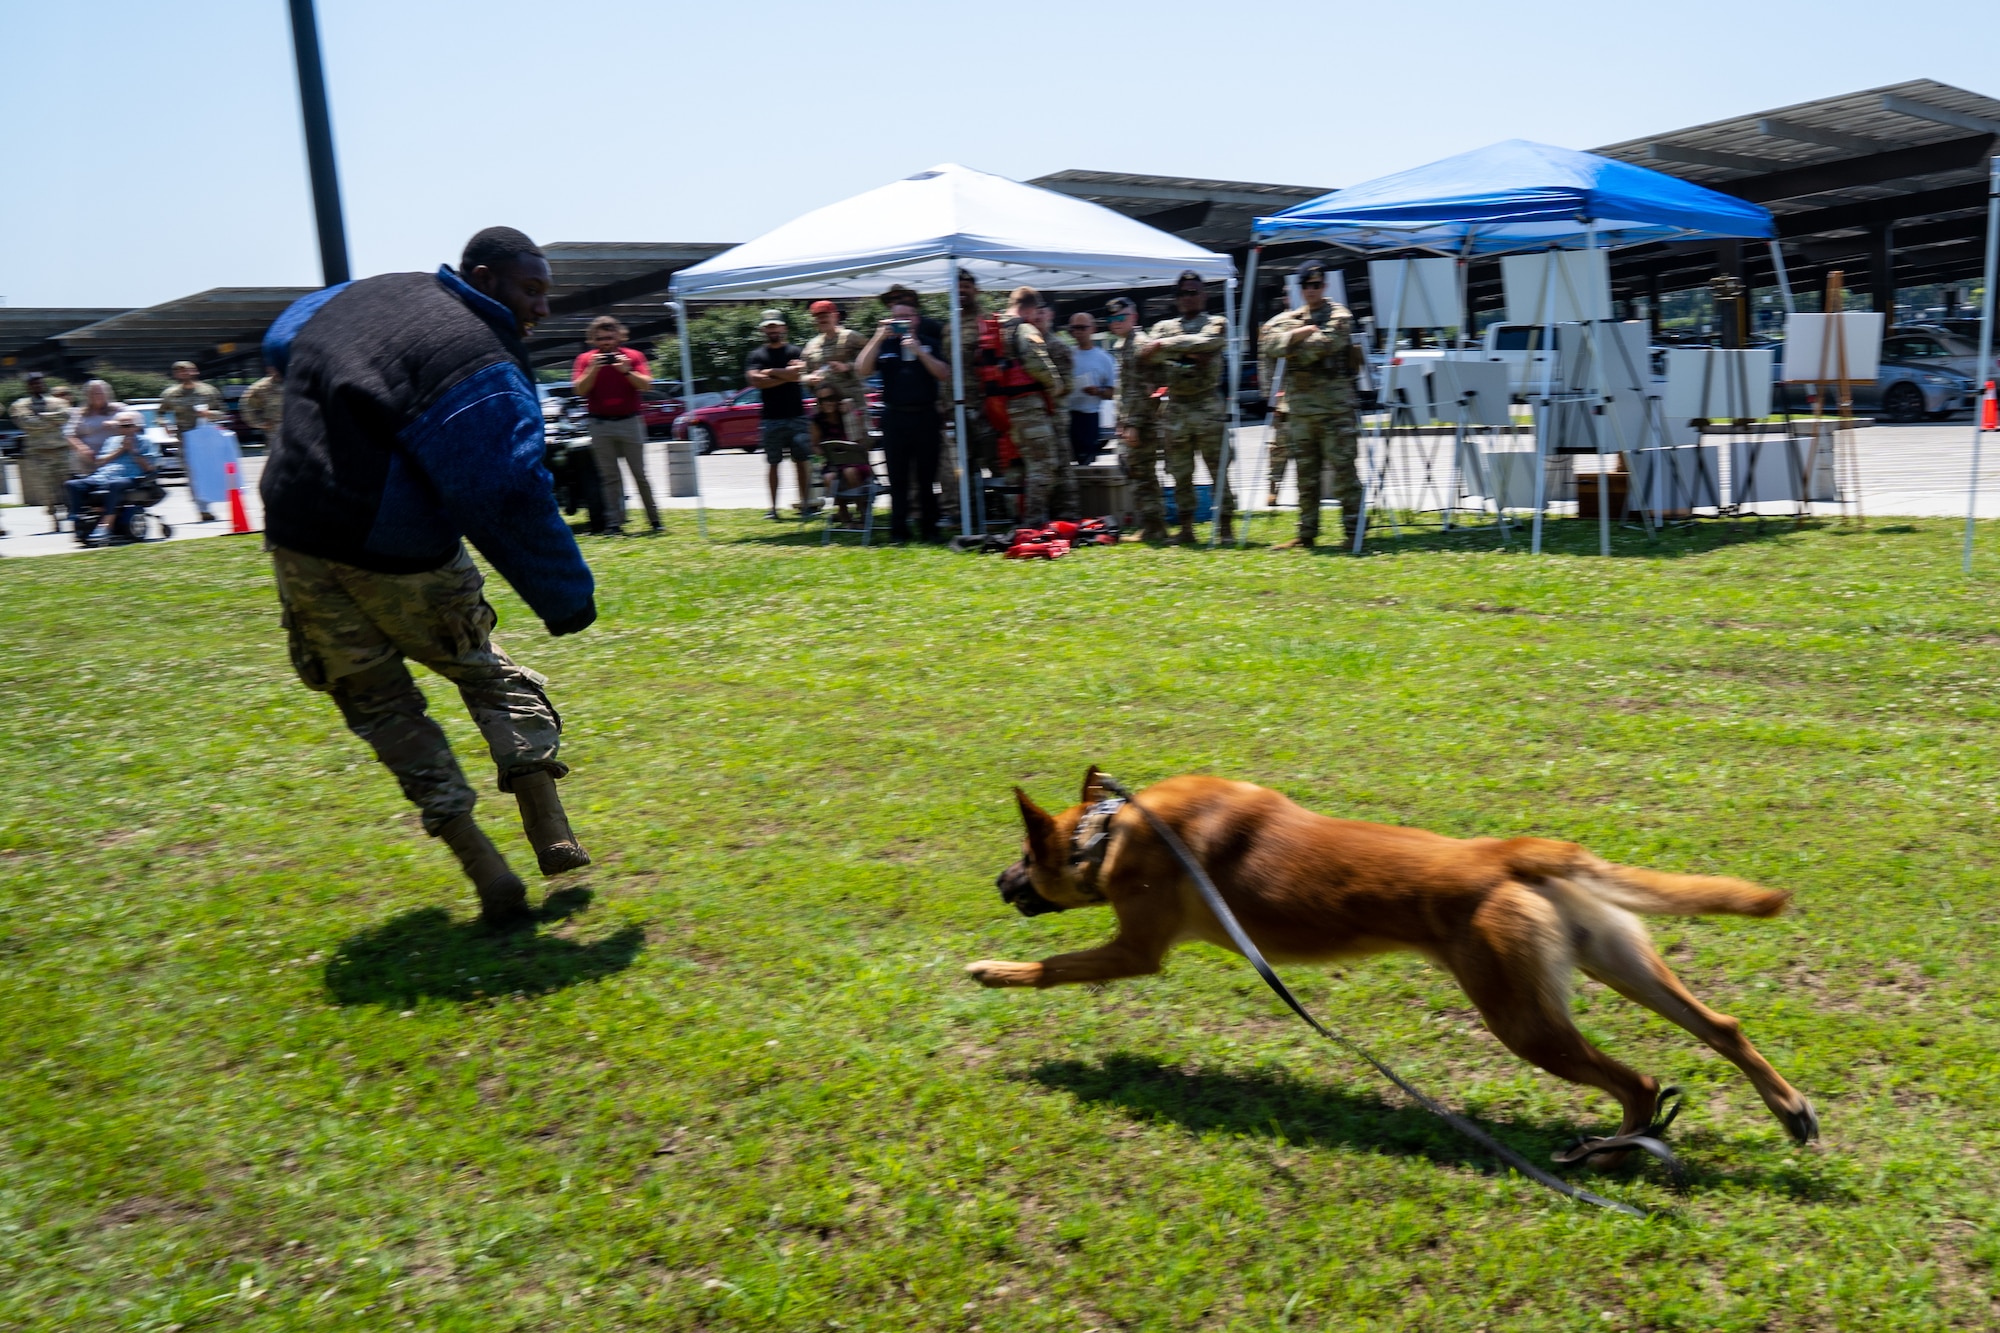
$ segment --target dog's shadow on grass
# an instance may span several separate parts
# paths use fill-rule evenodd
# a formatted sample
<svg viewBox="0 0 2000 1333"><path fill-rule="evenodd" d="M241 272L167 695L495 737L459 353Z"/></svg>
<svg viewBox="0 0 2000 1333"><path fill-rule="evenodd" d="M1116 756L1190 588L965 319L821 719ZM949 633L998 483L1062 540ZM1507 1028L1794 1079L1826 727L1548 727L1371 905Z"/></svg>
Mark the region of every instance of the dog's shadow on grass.
<svg viewBox="0 0 2000 1333"><path fill-rule="evenodd" d="M1142 1120L1176 1124L1194 1134L1221 1133L1281 1140L1299 1146L1344 1148L1423 1158L1445 1165L1489 1173L1504 1169L1495 1159L1420 1107L1394 1105L1375 1095L1350 1093L1275 1072L1188 1071L1142 1055L1121 1051L1094 1062L1072 1060L1043 1062L1023 1077L1083 1102L1119 1106ZM1702 1135L1689 1140L1697 1151L1681 1153L1691 1188L1722 1187L1785 1195L1801 1200L1848 1201L1855 1197L1849 1189L1788 1156L1769 1165L1713 1170L1699 1161ZM1586 1127L1568 1123L1536 1123L1469 1115L1490 1134L1531 1162L1545 1162L1551 1151L1574 1142L1580 1135L1610 1133L1615 1126ZM1648 1168L1636 1161L1611 1173L1571 1172L1570 1177L1586 1189Z"/></svg>
<svg viewBox="0 0 2000 1333"><path fill-rule="evenodd" d="M500 995L539 995L620 971L632 964L644 942L643 930L631 925L595 941L580 942L527 930L506 933L491 931L475 919L454 921L444 908L432 907L406 912L344 941L325 965L324 982L337 1003L411 1007L423 996L459 1002ZM551 925L581 911L591 899L588 888L571 888L551 895L537 914L538 925Z"/></svg>

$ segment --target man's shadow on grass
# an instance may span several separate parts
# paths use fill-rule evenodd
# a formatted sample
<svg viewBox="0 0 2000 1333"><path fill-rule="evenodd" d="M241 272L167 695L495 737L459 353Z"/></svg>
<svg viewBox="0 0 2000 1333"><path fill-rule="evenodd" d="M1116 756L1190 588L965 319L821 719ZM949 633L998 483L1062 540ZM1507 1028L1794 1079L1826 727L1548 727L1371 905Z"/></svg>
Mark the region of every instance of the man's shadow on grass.
<svg viewBox="0 0 2000 1333"><path fill-rule="evenodd" d="M512 994L538 995L621 971L633 962L644 942L643 930L631 925L599 940L584 944L527 930L506 933L492 931L474 919L454 921L447 910L432 906L408 912L344 940L324 967L324 981L337 1003L411 1007L423 996L458 1002ZM583 909L591 899L589 889L572 888L551 895L537 914L539 925L553 924Z"/></svg>
<svg viewBox="0 0 2000 1333"><path fill-rule="evenodd" d="M1144 1121L1174 1123L1197 1135L1214 1132L1280 1140L1294 1145L1344 1148L1425 1159L1448 1166L1488 1173L1506 1169L1486 1152L1419 1107L1394 1105L1373 1094L1355 1094L1273 1072L1187 1071L1143 1055L1119 1051L1095 1061L1045 1061L1028 1072L1027 1079L1085 1102L1119 1106ZM1693 1189L1711 1186L1746 1188L1806 1200L1853 1201L1853 1191L1787 1156L1767 1166L1718 1170L1702 1166L1699 1150L1706 1136L1698 1134L1676 1143ZM1533 1163L1546 1163L1550 1153L1585 1135L1610 1133L1616 1126L1526 1122L1467 1114L1489 1134ZM1645 1169L1643 1153L1615 1173L1563 1172L1585 1188Z"/></svg>

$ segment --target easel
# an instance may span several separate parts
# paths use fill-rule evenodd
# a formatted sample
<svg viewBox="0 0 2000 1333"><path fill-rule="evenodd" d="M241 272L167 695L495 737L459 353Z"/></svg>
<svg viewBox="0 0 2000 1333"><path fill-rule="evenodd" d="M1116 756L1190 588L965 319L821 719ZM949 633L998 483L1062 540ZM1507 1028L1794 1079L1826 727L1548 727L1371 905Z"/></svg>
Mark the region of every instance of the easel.
<svg viewBox="0 0 2000 1333"><path fill-rule="evenodd" d="M1857 442L1854 436L1852 394L1844 320L1838 317L1845 312L1844 270L1832 270L1828 275L1823 310L1832 317L1829 323L1829 337L1822 342L1816 377L1810 386L1808 400L1817 419L1823 415L1824 393L1830 387L1837 391L1838 407L1835 431L1835 479L1842 524L1851 520L1864 527Z"/></svg>

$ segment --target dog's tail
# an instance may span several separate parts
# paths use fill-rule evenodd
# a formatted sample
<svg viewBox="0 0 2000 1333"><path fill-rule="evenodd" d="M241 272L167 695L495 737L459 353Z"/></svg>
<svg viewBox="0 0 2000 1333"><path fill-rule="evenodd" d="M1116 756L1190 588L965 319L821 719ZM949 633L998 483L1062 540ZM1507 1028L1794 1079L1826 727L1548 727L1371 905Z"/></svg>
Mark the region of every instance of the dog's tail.
<svg viewBox="0 0 2000 1333"><path fill-rule="evenodd" d="M1736 878L1669 873L1609 863L1574 844L1531 838L1509 839L1504 848L1510 872L1527 879L1557 878L1576 884L1600 900L1635 913L1686 916L1725 914L1764 917L1779 915L1789 903L1791 895Z"/></svg>

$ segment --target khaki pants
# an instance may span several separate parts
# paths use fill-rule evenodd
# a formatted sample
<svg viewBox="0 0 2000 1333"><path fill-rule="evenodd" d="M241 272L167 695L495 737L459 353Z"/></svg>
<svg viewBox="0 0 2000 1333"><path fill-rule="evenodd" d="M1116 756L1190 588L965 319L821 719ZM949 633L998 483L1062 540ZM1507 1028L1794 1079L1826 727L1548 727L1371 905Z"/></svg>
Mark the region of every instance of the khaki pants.
<svg viewBox="0 0 2000 1333"><path fill-rule="evenodd" d="M659 525L658 509L645 468L646 431L643 417L636 416L615 420L590 417L592 452L597 466L610 527L622 527L626 517L626 498L619 467L621 458L631 472L650 527Z"/></svg>
<svg viewBox="0 0 2000 1333"><path fill-rule="evenodd" d="M483 596L483 576L464 550L437 570L407 575L385 575L275 547L271 551L293 668L308 687L331 695L350 731L368 743L418 809L430 834L474 808L475 795L405 662L414 659L453 683L489 747L503 792L523 773L545 771L560 779L569 769L557 759L562 721L547 698L544 678L515 664L489 640L497 618Z"/></svg>

